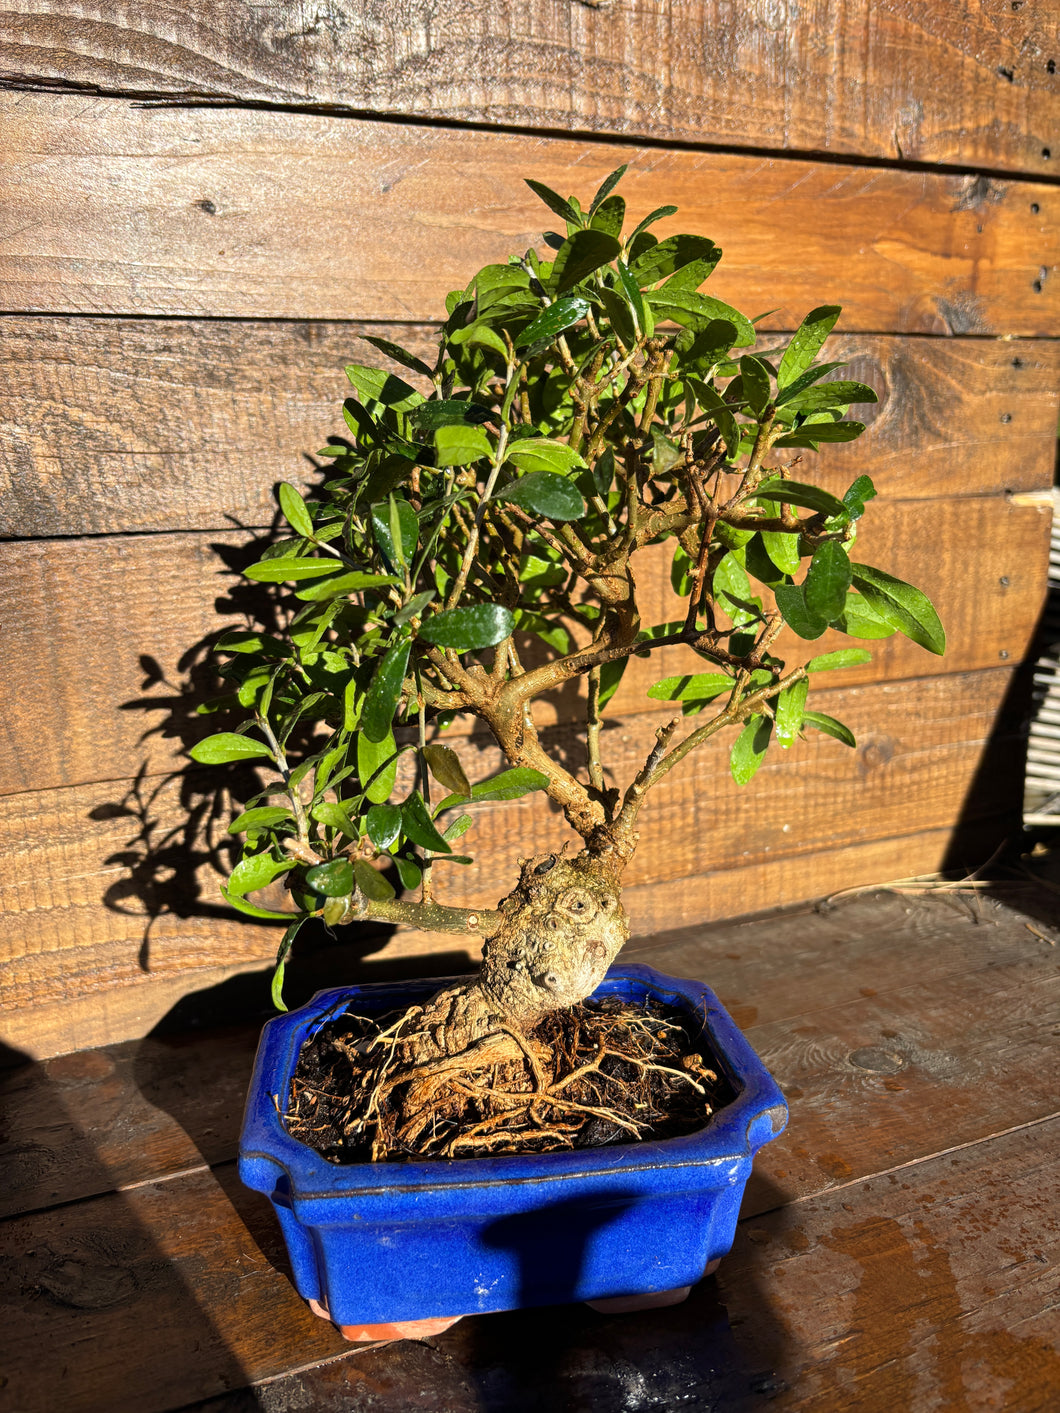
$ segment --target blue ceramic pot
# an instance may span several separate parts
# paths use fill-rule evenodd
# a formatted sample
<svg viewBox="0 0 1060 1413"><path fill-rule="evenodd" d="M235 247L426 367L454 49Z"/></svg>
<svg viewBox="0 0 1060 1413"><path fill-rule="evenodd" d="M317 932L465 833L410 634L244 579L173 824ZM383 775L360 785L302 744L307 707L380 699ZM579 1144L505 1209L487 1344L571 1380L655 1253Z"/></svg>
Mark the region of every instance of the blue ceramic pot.
<svg viewBox="0 0 1060 1413"><path fill-rule="evenodd" d="M595 994L633 1000L652 998L689 1011L736 1094L699 1132L684 1137L528 1156L334 1165L288 1134L280 1119L301 1045L323 1024L347 1008L372 1015L425 1000L445 983L436 980L320 991L308 1006L268 1022L259 1048L241 1136L239 1170L244 1184L269 1196L282 1226L298 1292L339 1326L381 1326L540 1305L675 1291L699 1281L709 1264L730 1250L744 1187L757 1149L784 1129L788 1113L782 1093L710 989L701 983L673 979L640 964L613 967Z"/></svg>

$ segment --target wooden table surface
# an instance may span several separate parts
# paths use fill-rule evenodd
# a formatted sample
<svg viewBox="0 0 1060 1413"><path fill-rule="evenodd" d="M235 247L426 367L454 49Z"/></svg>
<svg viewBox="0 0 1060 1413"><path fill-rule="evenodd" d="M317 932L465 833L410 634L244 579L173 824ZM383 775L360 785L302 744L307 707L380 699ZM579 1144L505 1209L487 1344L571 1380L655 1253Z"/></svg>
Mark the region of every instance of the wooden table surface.
<svg viewBox="0 0 1060 1413"><path fill-rule="evenodd" d="M278 1230L266 1200L241 1188L234 1162L243 1095L257 1034L252 1024L187 1034L159 1032L141 1041L11 1067L0 1073L4 1105L0 1323L7 1351L0 1374L0 1408L17 1413L139 1413L328 1410L594 1410L758 1410L1057 1410L1060 1393L1060 896L1016 890L1007 905L991 897L876 894L764 919L675 932L631 943L628 958L710 980L790 1097L790 1128L758 1156L732 1253L681 1307L611 1318L577 1305L467 1319L438 1338L355 1349L309 1312L292 1288Z"/></svg>

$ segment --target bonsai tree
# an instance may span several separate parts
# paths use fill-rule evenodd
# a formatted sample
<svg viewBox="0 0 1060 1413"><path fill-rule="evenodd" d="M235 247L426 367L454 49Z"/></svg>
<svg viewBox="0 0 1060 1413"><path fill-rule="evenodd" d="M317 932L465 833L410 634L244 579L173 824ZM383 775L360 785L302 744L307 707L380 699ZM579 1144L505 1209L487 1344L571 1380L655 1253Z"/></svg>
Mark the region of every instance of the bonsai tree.
<svg viewBox="0 0 1060 1413"><path fill-rule="evenodd" d="M243 855L223 892L233 906L253 916L286 919L272 993L279 1006L285 960L302 923L313 916L332 926L368 918L485 939L479 977L440 993L423 1011L403 1056L416 1065L459 1054L497 1031L527 1035L548 1011L573 1005L593 992L629 934L620 894L653 787L692 753L715 739L728 750L734 782L746 785L774 744L789 750L808 729L854 746L848 727L806 705L810 676L869 659L861 646L783 661L776 650L784 624L809 643L830 626L858 641L902 632L933 653L945 648L940 620L921 591L851 557L859 520L876 491L863 474L839 498L795 473L806 452L862 434L848 406L877 400L871 387L828 377L842 365L817 359L841 309L814 308L788 343L757 349L755 321L701 290L722 254L705 235L652 233L677 208L661 206L626 232L618 168L586 207L530 181L563 227L544 236L551 259L532 250L480 271L449 297L433 361L371 337L389 367L350 366L345 435L323 449L330 466L310 500L286 483L277 492L289 533L245 571L250 581L275 586L282 604L277 632L231 631L217 643L239 726L206 738L190 752L199 763L261 759L276 775L230 826L245 835ZM529 859L496 910L453 908L439 899L439 861L472 862L458 850L479 802L508 800L538 789L551 797L582 845ZM675 704L632 780L608 772L601 721L630 657L680 643L694 651L704 671L656 681L648 696ZM532 712L535 698L584 678L585 763L570 770L544 749ZM672 581L685 606L677 622L642 623L634 573L640 552L663 542L672 546ZM473 784L441 733L457 714L485 723L509 764L499 776ZM284 876L294 915L250 903L247 895ZM394 794L400 757L415 759L415 782ZM393 864L404 892L399 898L381 870Z"/></svg>

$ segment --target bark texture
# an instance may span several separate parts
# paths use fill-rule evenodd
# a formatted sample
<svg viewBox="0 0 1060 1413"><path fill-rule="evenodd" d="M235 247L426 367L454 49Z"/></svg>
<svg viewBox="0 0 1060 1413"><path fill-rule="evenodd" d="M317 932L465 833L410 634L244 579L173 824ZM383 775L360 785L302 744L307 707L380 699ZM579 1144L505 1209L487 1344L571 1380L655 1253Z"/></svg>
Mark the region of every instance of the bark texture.
<svg viewBox="0 0 1060 1413"><path fill-rule="evenodd" d="M412 1022L416 1032L404 1042L404 1062L421 1065L443 1055L457 1055L488 1036L510 1028L525 1033L548 1011L575 1005L593 992L629 936L628 917L622 905L617 863L583 852L568 860L552 853L523 860L518 886L499 904L500 925L485 942L480 974L475 980L441 991Z"/></svg>

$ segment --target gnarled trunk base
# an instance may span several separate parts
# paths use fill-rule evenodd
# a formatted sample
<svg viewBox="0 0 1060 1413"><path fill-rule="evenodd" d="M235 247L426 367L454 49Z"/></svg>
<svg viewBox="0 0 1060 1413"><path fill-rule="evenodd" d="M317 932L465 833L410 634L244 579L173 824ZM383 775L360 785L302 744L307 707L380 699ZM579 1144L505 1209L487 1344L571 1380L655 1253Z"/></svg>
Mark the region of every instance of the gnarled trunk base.
<svg viewBox="0 0 1060 1413"><path fill-rule="evenodd" d="M549 1011L573 1006L593 993L628 937L628 918L622 906L618 870L612 861L583 852L568 860L552 853L523 860L518 886L500 904L501 926L485 941L480 975L472 981L440 991L417 1015L411 1012L399 1051L403 1066L429 1065L440 1057L457 1056L492 1036L516 1058L520 1048L510 1032L526 1033Z"/></svg>

